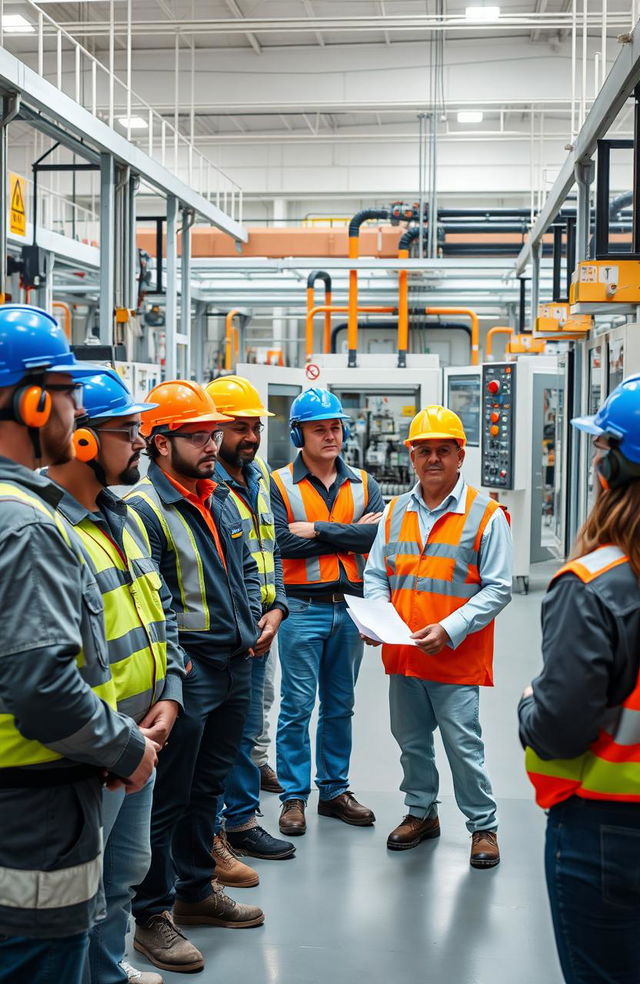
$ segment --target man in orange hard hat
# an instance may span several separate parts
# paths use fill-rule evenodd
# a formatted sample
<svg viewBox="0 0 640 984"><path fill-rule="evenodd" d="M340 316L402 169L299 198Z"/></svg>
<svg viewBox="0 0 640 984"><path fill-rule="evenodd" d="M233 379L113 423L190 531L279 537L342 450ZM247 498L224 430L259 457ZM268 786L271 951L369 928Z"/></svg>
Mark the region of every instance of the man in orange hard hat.
<svg viewBox="0 0 640 984"><path fill-rule="evenodd" d="M479 722L479 687L493 685L493 620L511 598L511 535L505 515L498 503L466 484L461 472L466 438L461 419L446 407L432 405L419 412L412 420L406 442L418 481L410 491L392 500L386 508L364 573L365 597L390 600L411 630L416 646L383 645L382 659L390 681L391 729L400 747L407 815L388 837L387 848L404 851L440 834L437 806L439 780L435 760L433 732L439 728L451 770L456 799L472 836L470 863L475 868L488 868L499 864L496 807L484 761L484 750Z"/></svg>
<svg viewBox="0 0 640 984"><path fill-rule="evenodd" d="M204 957L174 924L243 928L260 925L265 917L258 906L240 905L228 898L214 876L215 863L211 855L217 802L238 752L250 699L251 663L261 632L257 625L262 615L258 572L243 535L242 525L228 488L212 480L222 435L221 424L229 420L200 385L185 380L163 382L149 391L148 401L158 405L144 416L141 434L148 439L149 473L127 496L127 504L140 517L147 531L154 560L172 595L180 642L188 658L183 689L184 712L177 719L157 773L151 821L152 860L148 874L139 887L132 908L136 919L135 948L159 968L188 973L203 969Z"/></svg>

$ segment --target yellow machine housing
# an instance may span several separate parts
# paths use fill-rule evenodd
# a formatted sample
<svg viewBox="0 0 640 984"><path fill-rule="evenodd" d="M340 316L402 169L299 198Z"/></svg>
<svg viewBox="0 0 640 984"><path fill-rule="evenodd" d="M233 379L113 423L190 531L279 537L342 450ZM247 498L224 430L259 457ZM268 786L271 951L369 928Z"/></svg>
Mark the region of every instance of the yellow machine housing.
<svg viewBox="0 0 640 984"><path fill-rule="evenodd" d="M554 302L539 305L535 326L535 336L549 338L553 337L566 338L570 335L579 337L589 332L593 326L593 319L591 315L577 315L571 314L569 302Z"/></svg>
<svg viewBox="0 0 640 984"><path fill-rule="evenodd" d="M579 262L573 275L570 291L570 304L616 302L630 304L640 304L640 261L636 260L591 260Z"/></svg>

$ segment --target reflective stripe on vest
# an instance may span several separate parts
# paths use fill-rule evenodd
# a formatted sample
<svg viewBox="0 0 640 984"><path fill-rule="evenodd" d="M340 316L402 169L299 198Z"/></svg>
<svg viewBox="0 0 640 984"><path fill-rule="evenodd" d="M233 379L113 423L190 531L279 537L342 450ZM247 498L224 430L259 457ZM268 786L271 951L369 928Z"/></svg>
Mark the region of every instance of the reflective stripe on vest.
<svg viewBox="0 0 640 984"><path fill-rule="evenodd" d="M164 611L160 597L161 580L151 557L147 533L138 516L129 511L128 524L123 530L123 553L114 541L88 518L74 527L103 598L105 629L111 670L115 685L119 710L139 722L162 693L166 672L166 639Z"/></svg>
<svg viewBox="0 0 640 984"><path fill-rule="evenodd" d="M54 523L63 540L76 557L86 583L83 587L80 614L83 646L76 655L76 664L82 678L92 689L95 694L115 709L116 705L116 693L107 659L102 622L99 638L94 635L95 624L102 610L102 601L94 581L85 565L84 557L75 537L70 536L60 516L39 497L10 482L0 482L0 502L12 500L27 505ZM64 757L64 751L55 751L35 740L29 740L22 735L16 726L14 715L7 711L6 706L0 702L0 767L23 767L56 761ZM56 747L63 748L64 740L55 741Z"/></svg>
<svg viewBox="0 0 640 984"><path fill-rule="evenodd" d="M174 598L173 603L179 631L211 631L211 618L206 596L206 588L203 563L196 545L196 541L187 521L176 508L171 507L167 508L162 502L152 482L146 477L136 487L132 494L139 497L145 501L157 517L166 540L168 549L174 556L180 599Z"/></svg>
<svg viewBox="0 0 640 984"><path fill-rule="evenodd" d="M243 531L246 537L251 554L257 566L261 584L261 600L263 608L270 608L276 598L274 553L275 547L275 529L269 491L270 476L266 464L257 456L254 462L261 471L264 481L259 484L257 500L257 512L253 511L242 495L226 482L241 518Z"/></svg>
<svg viewBox="0 0 640 984"><path fill-rule="evenodd" d="M426 542L422 543L418 511L408 508L412 501L412 493L406 493L390 502L385 522L385 539L383 550L392 603L413 632L442 620L460 608L481 589L478 561L481 541L489 520L499 508L498 504L471 487L467 487L464 513L445 513L435 523ZM384 645L382 651L386 672L442 682L470 685L492 685L493 621L486 627L470 634L454 649L446 648L446 659L440 653L429 657L416 647Z"/></svg>
<svg viewBox="0 0 640 984"><path fill-rule="evenodd" d="M620 707L610 710L608 722L600 729L598 737L585 753L572 759L543 760L529 746L526 750L525 762L528 775L536 791L536 801L544 810L574 795L587 799L640 802L640 671L634 688ZM628 562L628 557L618 548L611 544L596 549L589 554L565 565L556 573L553 580L566 572L572 572L585 583L590 583L614 568Z"/></svg>
<svg viewBox="0 0 640 984"><path fill-rule="evenodd" d="M102 873L102 857L99 853L94 859L69 867L52 870L17 869L0 866L0 905L11 908L40 910L55 909L78 905L92 899L98 891Z"/></svg>
<svg viewBox="0 0 640 984"><path fill-rule="evenodd" d="M289 521L356 523L365 513L365 507L368 500L368 477L365 471L354 469L362 479L360 483L345 479L338 492L331 511L321 495L306 477L296 484L293 480L293 464L289 464L272 475L281 493L287 512ZM290 585L321 583L332 583L339 580L341 563L349 580L353 583L362 583L366 558L360 554L345 552L300 559L282 558L284 583Z"/></svg>

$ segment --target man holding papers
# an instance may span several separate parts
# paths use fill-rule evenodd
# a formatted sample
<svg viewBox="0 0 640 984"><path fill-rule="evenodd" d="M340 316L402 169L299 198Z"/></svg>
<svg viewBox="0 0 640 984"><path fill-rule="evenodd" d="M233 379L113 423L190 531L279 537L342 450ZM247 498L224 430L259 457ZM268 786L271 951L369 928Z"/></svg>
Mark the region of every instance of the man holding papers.
<svg viewBox="0 0 640 984"><path fill-rule="evenodd" d="M499 864L496 806L485 769L479 715L479 687L493 685L493 620L511 598L511 535L505 515L499 504L467 485L460 471L464 459L466 438L459 416L442 406L429 406L413 418L406 443L418 481L410 491L392 500L385 510L364 574L365 598L389 600L410 629L415 645L398 645L384 641L388 626L376 634L383 640L382 659L390 681L391 729L400 747L407 815L386 840L391 850L406 850L440 834L437 805L439 779L435 761L433 733L439 727L452 774L456 799L472 836L470 864L476 868L488 868ZM355 614L361 623L367 624L365 611Z"/></svg>

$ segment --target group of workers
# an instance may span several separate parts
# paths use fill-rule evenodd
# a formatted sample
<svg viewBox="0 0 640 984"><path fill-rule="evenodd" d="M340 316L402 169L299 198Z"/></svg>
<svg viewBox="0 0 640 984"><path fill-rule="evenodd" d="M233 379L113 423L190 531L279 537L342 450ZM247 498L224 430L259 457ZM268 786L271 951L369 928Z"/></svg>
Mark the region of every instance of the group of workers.
<svg viewBox="0 0 640 984"><path fill-rule="evenodd" d="M440 729L458 804L471 835L470 865L482 871L499 864L496 806L486 769L479 717L479 688L493 684L493 626L511 594L511 542L508 518L499 503L466 483L462 474L466 439L460 418L442 405L420 410L406 440L417 482L385 506L375 480L340 457L349 422L335 394L313 387L293 400L289 423L296 459L273 473L258 454L263 417L271 414L248 379L224 375L205 387L184 379L161 382L139 403L112 369L77 362L54 318L30 306L0 306L0 984L161 984L162 976L129 965L124 948L131 911L135 920L134 949L162 971L193 972L204 968L204 957L183 931L187 926L254 927L265 922L261 908L232 900L223 889L256 886L260 877L241 857L286 861L296 855L292 837L304 836L312 770L309 722L319 697L315 766L319 815L369 827L376 817L350 790L349 768L355 687L366 638L348 614L348 595L390 601L410 628L413 645L383 644L382 658L389 682L391 728L400 748L406 813L387 839L389 850L406 850L440 835L434 731ZM640 379L619 386L597 417L575 422L595 434L602 492L579 538L577 556L555 577L543 610L545 669L520 702L520 725L530 775L549 817L547 877L562 969L568 982L637 982L640 968L638 868L624 863L639 835L639 665ZM272 697L276 641L282 677L274 772L266 760L265 714ZM280 791L279 837L258 824L261 787ZM585 878L591 895L589 918L583 916ZM617 977L605 969L614 945ZM144 478L139 469L142 451L151 459Z"/></svg>

